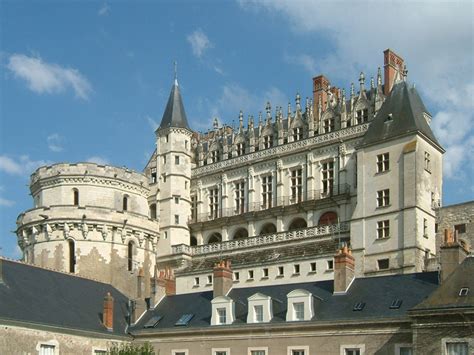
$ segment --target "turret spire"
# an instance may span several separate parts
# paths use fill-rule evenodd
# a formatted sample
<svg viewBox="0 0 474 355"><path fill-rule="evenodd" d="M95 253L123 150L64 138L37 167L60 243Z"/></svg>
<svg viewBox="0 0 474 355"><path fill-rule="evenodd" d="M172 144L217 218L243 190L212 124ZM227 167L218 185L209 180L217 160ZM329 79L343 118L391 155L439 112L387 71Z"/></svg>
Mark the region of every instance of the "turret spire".
<svg viewBox="0 0 474 355"><path fill-rule="evenodd" d="M178 63L174 62L174 83L172 87L165 111L160 124L159 129L163 129L171 127L180 128L184 128L189 129L189 127L184 107L177 80L177 64Z"/></svg>
<svg viewBox="0 0 474 355"><path fill-rule="evenodd" d="M174 61L174 83L177 87L178 86L177 71L177 61Z"/></svg>

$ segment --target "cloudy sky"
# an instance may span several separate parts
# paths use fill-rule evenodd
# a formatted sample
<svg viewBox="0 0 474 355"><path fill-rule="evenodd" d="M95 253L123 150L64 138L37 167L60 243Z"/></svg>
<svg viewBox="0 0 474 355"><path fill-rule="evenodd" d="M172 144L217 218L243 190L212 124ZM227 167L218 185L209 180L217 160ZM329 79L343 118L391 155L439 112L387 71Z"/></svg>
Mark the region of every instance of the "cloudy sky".
<svg viewBox="0 0 474 355"><path fill-rule="evenodd" d="M348 89L362 70L370 79L383 64L383 50L390 47L405 59L408 69L408 79L416 85L433 116L433 129L446 149L444 164L444 205L473 200L474 146L473 1L297 1L293 0L253 1L60 1L23 1L3 0L0 4L0 254L19 258L14 232L17 214L33 206L28 188L29 176L38 166L59 162L91 161L129 167L141 171L154 147L154 129L160 121L173 79L173 61L178 61L178 75L188 117L193 128L204 131L211 127L213 116L229 124L237 121L240 108L247 114L258 115L268 99L275 105L286 106L298 92L304 97L312 95L312 77L323 72L335 86Z"/></svg>

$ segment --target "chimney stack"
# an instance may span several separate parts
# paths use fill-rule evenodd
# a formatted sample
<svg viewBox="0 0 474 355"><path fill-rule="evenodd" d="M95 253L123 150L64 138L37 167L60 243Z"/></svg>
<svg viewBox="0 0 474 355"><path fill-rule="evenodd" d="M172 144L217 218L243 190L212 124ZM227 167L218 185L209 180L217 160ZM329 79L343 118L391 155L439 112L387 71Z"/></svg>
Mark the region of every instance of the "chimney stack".
<svg viewBox="0 0 474 355"><path fill-rule="evenodd" d="M469 253L458 241L457 232L453 233L446 228L444 231L444 239L443 243L440 247L440 255L441 277L441 282L445 281L457 267L458 265L462 263Z"/></svg>
<svg viewBox="0 0 474 355"><path fill-rule="evenodd" d="M114 300L109 291L105 297L104 296L103 313L103 323L107 329L109 331L113 331L113 320L114 304Z"/></svg>
<svg viewBox="0 0 474 355"><path fill-rule="evenodd" d="M387 96L391 91L397 77L403 78L404 72L404 60L390 49L386 49L384 52L384 95Z"/></svg>
<svg viewBox="0 0 474 355"><path fill-rule="evenodd" d="M352 255L351 250L348 249L347 245L344 245L337 253L334 258L334 294L340 293L344 294L347 290L354 278L354 258Z"/></svg>
<svg viewBox="0 0 474 355"><path fill-rule="evenodd" d="M314 112L318 112L319 103L321 100L321 105L323 112L326 107L326 103L328 99L328 95L327 91L330 84L329 80L323 75L318 76L313 78L313 96Z"/></svg>
<svg viewBox="0 0 474 355"><path fill-rule="evenodd" d="M232 287L233 283L232 277L233 275L231 267L231 261L229 260L225 261L223 260L216 264L213 270L213 297L224 296L229 292Z"/></svg>

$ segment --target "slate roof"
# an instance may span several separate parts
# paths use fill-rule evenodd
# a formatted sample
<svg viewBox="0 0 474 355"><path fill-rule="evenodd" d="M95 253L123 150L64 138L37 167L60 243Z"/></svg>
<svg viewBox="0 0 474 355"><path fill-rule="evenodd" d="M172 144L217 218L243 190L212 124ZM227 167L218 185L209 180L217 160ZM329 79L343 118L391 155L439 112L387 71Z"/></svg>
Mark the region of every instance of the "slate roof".
<svg viewBox="0 0 474 355"><path fill-rule="evenodd" d="M420 310L456 308L474 307L474 256L471 255L467 257L441 285L438 289L434 292L425 300L415 307L415 311ZM469 290L467 296L459 296L461 288L468 288Z"/></svg>
<svg viewBox="0 0 474 355"><path fill-rule="evenodd" d="M125 335L127 297L111 286L100 282L74 276L0 258L3 280L0 280L0 323L4 320L65 328L106 334ZM109 333L102 324L103 300L108 291L114 297L114 331Z"/></svg>
<svg viewBox="0 0 474 355"><path fill-rule="evenodd" d="M162 129L170 127L190 129L188 123L182 99L179 88L178 84L176 81L172 87L165 111L160 124L159 129Z"/></svg>
<svg viewBox="0 0 474 355"><path fill-rule="evenodd" d="M421 133L435 144L442 149L425 118L424 113L429 114L420 97L417 91L414 87L409 87L407 82L403 81L395 85L377 113L364 137L361 146L369 145L401 136L410 133ZM391 113L392 120L387 120Z"/></svg>
<svg viewBox="0 0 474 355"><path fill-rule="evenodd" d="M339 243L335 240L330 239L328 240L314 241L307 243L276 248L268 248L262 249L256 248L240 250L240 252L227 255L226 259L230 260L234 268L238 268L240 266L258 263L267 263L273 261L281 262L287 259L291 259L304 257L319 256L327 254L332 257L337 249ZM207 255L204 257L199 258L195 256L186 268L176 274L196 272L201 272L205 270L212 271L214 265L223 258L219 255L211 256Z"/></svg>
<svg viewBox="0 0 474 355"><path fill-rule="evenodd" d="M386 318L405 319L407 311L417 305L437 288L438 282L438 272L433 272L420 273L362 278L355 279L346 295L333 295L333 281L324 281L232 289L228 296L234 300L235 304L236 320L233 325L246 326L247 310L247 298L258 292L271 297L274 302L274 316L270 323L286 323L287 294L296 289L303 289L312 293L313 297L315 314L311 322L363 320L380 320ZM163 317L153 329L178 331L181 329L203 327L210 327L211 313L212 309L211 302L213 295L212 291L166 296L154 310L149 310L131 330L135 332L142 330L147 322L154 316L159 315ZM187 326L175 326L176 321L183 315L188 313L195 314ZM403 300L399 309L390 309L391 303L397 299ZM362 311L354 311L353 306L359 302L367 303Z"/></svg>

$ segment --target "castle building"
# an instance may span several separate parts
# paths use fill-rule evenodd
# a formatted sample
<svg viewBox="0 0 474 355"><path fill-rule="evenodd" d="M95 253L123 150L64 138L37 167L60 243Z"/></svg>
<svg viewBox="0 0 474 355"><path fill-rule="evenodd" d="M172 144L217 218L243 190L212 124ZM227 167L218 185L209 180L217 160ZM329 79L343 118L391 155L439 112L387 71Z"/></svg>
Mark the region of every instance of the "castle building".
<svg viewBox="0 0 474 355"><path fill-rule="evenodd" d="M240 112L238 128L216 122L207 133L194 132L189 126L179 85L175 79L156 137L156 147L143 172L90 163L60 164L42 167L32 174L30 187L35 207L18 216L17 235L26 263L94 280L113 287L117 299L127 299L127 329L140 341L150 340L156 349L172 355L191 355L192 341L201 343L195 354L230 355L232 351L252 355L284 354L305 355L319 353L325 336L334 335L334 343L326 348L327 352L347 355L381 353L412 354L415 347L411 329L413 322L423 321L425 308L415 307L439 287L439 256L445 249L445 279L462 263L466 270L473 267L468 245L448 231L442 243L437 242L442 186L442 156L444 151L430 128L432 118L413 85L408 84L404 60L388 48L384 53L384 68L366 83L365 73L360 73L358 91L352 83L349 92L330 85L330 80L321 74L313 79L311 96L302 101L300 94L286 109L268 104L258 118ZM364 336L351 338L359 328L368 340L364 345ZM388 292L396 303L386 307ZM451 281L461 288L462 275Z"/></svg>

